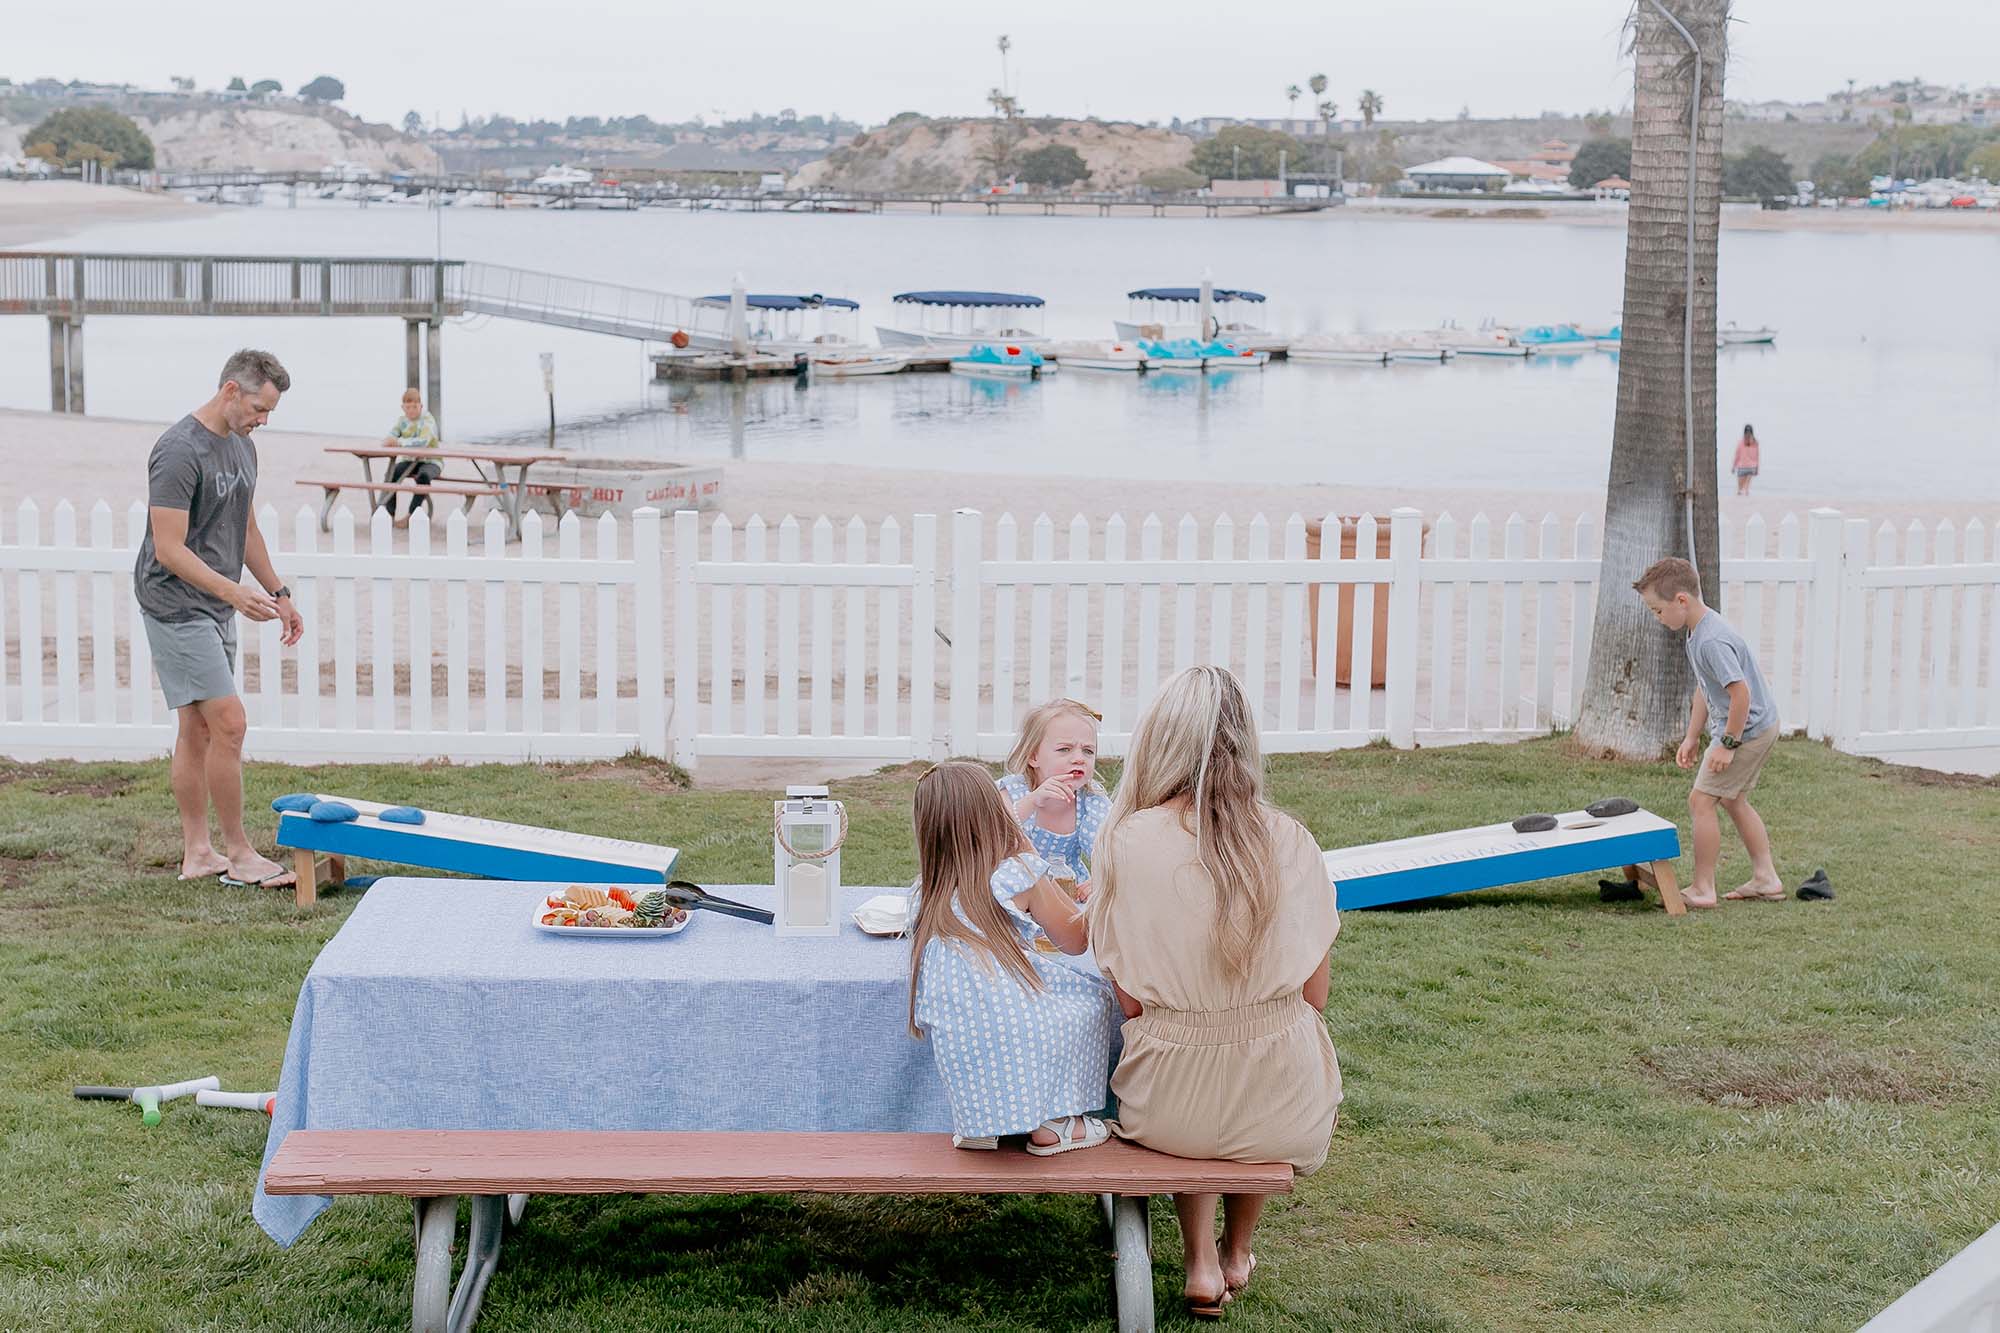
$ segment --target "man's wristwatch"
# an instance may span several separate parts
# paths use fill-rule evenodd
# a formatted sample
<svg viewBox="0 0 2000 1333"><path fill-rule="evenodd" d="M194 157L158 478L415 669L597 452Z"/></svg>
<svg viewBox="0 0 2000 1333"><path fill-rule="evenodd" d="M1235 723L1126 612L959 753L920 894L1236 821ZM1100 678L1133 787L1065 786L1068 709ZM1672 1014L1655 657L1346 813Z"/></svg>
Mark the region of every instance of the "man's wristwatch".
<svg viewBox="0 0 2000 1333"><path fill-rule="evenodd" d="M1718 740L1722 747L1732 751L1740 748L1743 743L1742 738L1725 733L1719 736Z"/></svg>
<svg viewBox="0 0 2000 1333"><path fill-rule="evenodd" d="M292 597L292 593L288 586L282 585L270 594L275 599L288 599Z"/></svg>

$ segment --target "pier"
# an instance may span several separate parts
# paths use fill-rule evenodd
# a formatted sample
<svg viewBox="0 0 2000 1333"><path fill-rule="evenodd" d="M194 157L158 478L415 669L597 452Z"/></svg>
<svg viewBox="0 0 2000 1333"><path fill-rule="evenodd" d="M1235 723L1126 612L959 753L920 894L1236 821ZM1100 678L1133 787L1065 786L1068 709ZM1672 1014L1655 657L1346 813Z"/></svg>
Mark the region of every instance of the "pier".
<svg viewBox="0 0 2000 1333"><path fill-rule="evenodd" d="M989 216L1022 211L1050 216L1083 210L1105 217L1128 212L1159 217L1191 212L1213 218L1224 214L1314 212L1344 206L1344 196L1231 195L1229 182L1218 182L1210 192L1057 192L1013 193L913 191L773 190L747 186L708 186L656 181L555 185L469 174L329 176L303 171L227 171L223 172L131 173L132 182L147 188L208 194L218 203L227 203L227 191L276 186L286 188L288 205L295 206L302 189L314 197L324 194L363 206L386 203L380 192L414 199L429 195L485 195L487 207L519 206L588 209L682 208L761 212L884 212L891 208L922 208L935 216L949 211L977 211Z"/></svg>
<svg viewBox="0 0 2000 1333"><path fill-rule="evenodd" d="M259 316L392 317L404 320L408 384L421 387L430 410L442 424L442 328L447 317L483 314L644 341L669 341L677 331L694 335L694 297L505 266L436 259L43 252L0 252L0 314L43 315L50 321L51 410L81 414L85 409L83 326L86 316Z"/></svg>

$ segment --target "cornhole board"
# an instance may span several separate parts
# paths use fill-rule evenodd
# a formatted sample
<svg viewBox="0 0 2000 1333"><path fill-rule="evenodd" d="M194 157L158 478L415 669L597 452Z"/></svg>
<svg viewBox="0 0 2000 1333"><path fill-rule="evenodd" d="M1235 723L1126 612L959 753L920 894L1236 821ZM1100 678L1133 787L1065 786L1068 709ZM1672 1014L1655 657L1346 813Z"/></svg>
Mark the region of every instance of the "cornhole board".
<svg viewBox="0 0 2000 1333"><path fill-rule="evenodd" d="M302 812L281 812L276 842L294 850L298 906L313 905L319 884L344 880L346 856L510 880L580 880L594 883L663 884L671 875L680 851L675 848L428 810L421 826L382 821L378 816L392 805L339 796L321 796L353 806L360 814L353 822L317 822Z"/></svg>
<svg viewBox="0 0 2000 1333"><path fill-rule="evenodd" d="M1505 823L1327 851L1325 861L1341 909L1369 907L1618 868L1628 877L1658 890L1667 913L1677 916L1685 913L1673 868L1680 851L1676 825L1644 809L1599 820L1581 811L1557 815L1558 828L1543 833L1520 833Z"/></svg>

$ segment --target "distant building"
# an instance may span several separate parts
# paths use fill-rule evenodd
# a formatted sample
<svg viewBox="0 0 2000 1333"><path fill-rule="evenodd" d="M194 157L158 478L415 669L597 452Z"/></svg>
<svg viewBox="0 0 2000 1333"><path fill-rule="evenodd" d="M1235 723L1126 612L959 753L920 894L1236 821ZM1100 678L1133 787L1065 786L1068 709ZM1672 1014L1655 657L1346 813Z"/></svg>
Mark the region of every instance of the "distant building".
<svg viewBox="0 0 2000 1333"><path fill-rule="evenodd" d="M1505 186L1512 177L1507 169L1500 165L1457 155L1405 169L1405 178L1419 191L1481 191Z"/></svg>
<svg viewBox="0 0 2000 1333"><path fill-rule="evenodd" d="M1622 177L1614 175L1599 181L1592 187L1594 196L1598 200L1629 200L1631 191L1631 182Z"/></svg>
<svg viewBox="0 0 2000 1333"><path fill-rule="evenodd" d="M1198 136L1212 136L1227 127L1251 127L1285 133L1301 139L1326 137L1330 125L1316 117L1261 118L1251 117L1221 117L1211 116L1185 122L1177 127ZM1332 134L1344 133L1356 123L1337 120L1330 122Z"/></svg>

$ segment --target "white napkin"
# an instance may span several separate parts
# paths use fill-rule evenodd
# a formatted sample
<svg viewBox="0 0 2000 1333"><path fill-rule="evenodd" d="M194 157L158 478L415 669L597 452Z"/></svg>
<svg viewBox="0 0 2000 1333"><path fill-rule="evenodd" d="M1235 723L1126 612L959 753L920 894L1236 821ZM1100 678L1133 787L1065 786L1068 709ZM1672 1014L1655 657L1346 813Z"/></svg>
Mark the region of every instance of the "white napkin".
<svg viewBox="0 0 2000 1333"><path fill-rule="evenodd" d="M870 898L860 905L852 915L862 929L871 933L888 934L900 933L909 927L909 900L906 895L884 894Z"/></svg>

